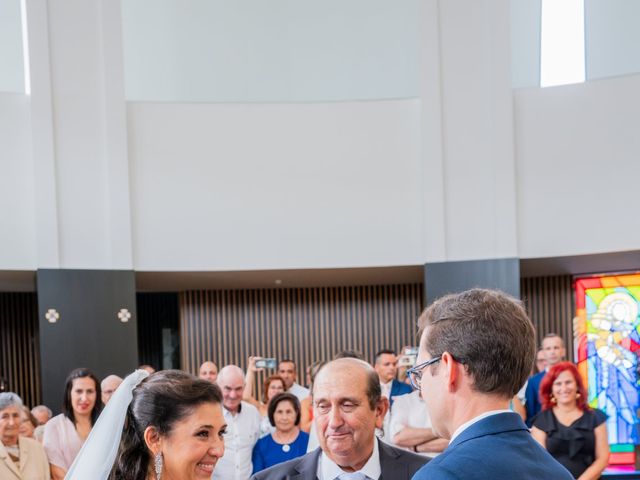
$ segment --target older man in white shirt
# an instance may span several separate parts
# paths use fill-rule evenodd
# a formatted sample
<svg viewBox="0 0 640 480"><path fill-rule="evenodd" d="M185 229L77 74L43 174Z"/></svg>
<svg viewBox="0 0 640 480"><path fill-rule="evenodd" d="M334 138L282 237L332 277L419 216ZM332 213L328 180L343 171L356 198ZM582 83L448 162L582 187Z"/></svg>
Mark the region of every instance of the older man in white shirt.
<svg viewBox="0 0 640 480"><path fill-rule="evenodd" d="M260 415L257 409L252 405L241 400L243 395L244 387L244 371L235 365L228 365L221 369L217 378L217 384L221 388L223 396L223 413L228 426L224 436L225 452L217 464L211 479L218 480L247 480L252 472L252 450L259 437Z"/></svg>

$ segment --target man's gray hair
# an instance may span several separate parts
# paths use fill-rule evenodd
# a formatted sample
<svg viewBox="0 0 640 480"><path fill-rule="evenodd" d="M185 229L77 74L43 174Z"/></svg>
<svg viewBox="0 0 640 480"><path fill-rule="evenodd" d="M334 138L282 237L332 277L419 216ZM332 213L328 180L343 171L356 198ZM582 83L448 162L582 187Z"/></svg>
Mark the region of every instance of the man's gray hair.
<svg viewBox="0 0 640 480"><path fill-rule="evenodd" d="M39 405L34 407L31 411L31 413L35 415L39 412L43 411L47 413L50 418L54 415L53 414L52 410L48 407L44 405Z"/></svg>
<svg viewBox="0 0 640 480"><path fill-rule="evenodd" d="M227 377L231 377L236 376L242 378L244 383L245 376L244 371L240 367L230 364L232 365L227 365L222 368L218 373L218 377L217 381L219 385L223 385L226 381Z"/></svg>
<svg viewBox="0 0 640 480"><path fill-rule="evenodd" d="M16 393L10 392L4 392L0 394L0 411L11 406L14 406L21 409L23 405L22 399Z"/></svg>
<svg viewBox="0 0 640 480"><path fill-rule="evenodd" d="M114 374L111 374L103 379L101 383L101 388L103 391L108 382L115 380L122 382L123 380L122 378Z"/></svg>

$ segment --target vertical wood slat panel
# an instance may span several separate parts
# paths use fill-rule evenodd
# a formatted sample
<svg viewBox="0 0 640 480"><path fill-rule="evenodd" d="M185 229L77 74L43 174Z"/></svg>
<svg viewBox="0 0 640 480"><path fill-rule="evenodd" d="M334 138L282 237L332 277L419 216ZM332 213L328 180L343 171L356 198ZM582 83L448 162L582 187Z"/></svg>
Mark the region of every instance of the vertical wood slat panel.
<svg viewBox="0 0 640 480"><path fill-rule="evenodd" d="M316 360L329 360L338 350L359 350L370 362L375 352L385 347L399 350L402 346L415 344L416 320L423 307L422 284L350 287L297 288L293 289L193 291L180 293L182 369L196 374L202 361L211 360L220 366L235 363L244 369L249 355L260 355L279 359L291 357L297 362L298 383L304 383L306 367Z"/></svg>
<svg viewBox="0 0 640 480"><path fill-rule="evenodd" d="M35 293L0 293L0 377L6 381L5 388L18 394L26 405L31 407L41 403L41 397L38 313L37 297Z"/></svg>
<svg viewBox="0 0 640 480"><path fill-rule="evenodd" d="M537 345L539 346L543 337L550 332L556 333L562 337L565 342L568 360L575 361L575 355L573 343L573 319L575 315L574 296L572 277L568 275L562 276L523 278L521 282L521 294L527 311L536 329Z"/></svg>

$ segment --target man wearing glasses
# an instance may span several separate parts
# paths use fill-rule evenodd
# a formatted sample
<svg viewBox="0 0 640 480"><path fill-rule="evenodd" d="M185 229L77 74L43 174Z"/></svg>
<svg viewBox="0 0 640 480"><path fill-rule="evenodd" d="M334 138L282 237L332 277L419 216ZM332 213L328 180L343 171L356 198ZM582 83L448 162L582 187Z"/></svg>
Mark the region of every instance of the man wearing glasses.
<svg viewBox="0 0 640 480"><path fill-rule="evenodd" d="M430 415L434 432L450 441L449 448L415 473L413 480L493 479L502 480L517 478L521 480L538 479L570 480L572 475L535 442L519 415L508 409L510 399L516 394L530 373L535 353L534 329L519 301L499 291L475 289L446 296L432 303L418 319L421 338L417 365L407 372L414 387L420 389Z"/></svg>

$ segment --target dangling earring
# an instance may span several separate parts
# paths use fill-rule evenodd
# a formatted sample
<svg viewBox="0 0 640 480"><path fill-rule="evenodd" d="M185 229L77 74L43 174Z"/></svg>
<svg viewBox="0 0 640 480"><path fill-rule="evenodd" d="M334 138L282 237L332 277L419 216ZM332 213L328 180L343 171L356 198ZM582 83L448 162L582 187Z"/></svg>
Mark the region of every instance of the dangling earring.
<svg viewBox="0 0 640 480"><path fill-rule="evenodd" d="M552 394L550 398L551 403L555 404L556 402L557 404L557 400L556 399Z"/></svg>
<svg viewBox="0 0 640 480"><path fill-rule="evenodd" d="M154 462L155 466L156 480L161 480L161 476L163 467L163 456L161 452L160 452L155 455Z"/></svg>

